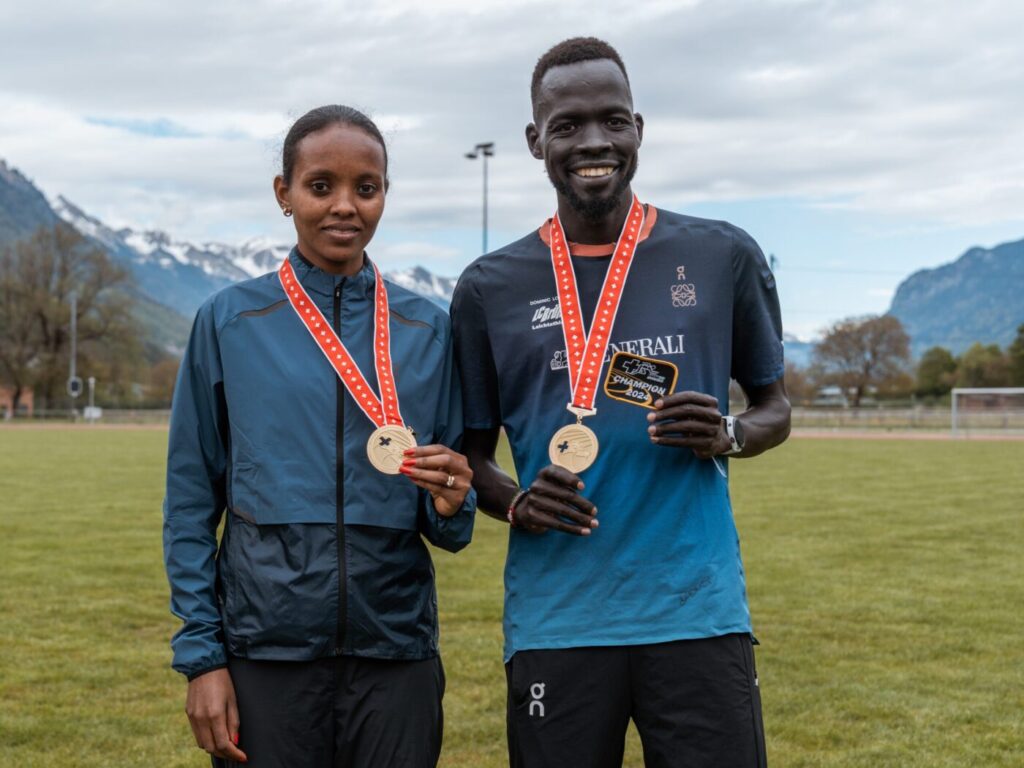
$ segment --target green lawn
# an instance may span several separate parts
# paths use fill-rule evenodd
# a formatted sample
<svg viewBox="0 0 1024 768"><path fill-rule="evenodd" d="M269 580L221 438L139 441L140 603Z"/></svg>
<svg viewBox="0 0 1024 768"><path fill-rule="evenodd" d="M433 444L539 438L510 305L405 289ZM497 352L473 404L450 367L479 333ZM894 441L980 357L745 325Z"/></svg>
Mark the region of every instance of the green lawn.
<svg viewBox="0 0 1024 768"><path fill-rule="evenodd" d="M758 656L771 763L776 766L1019 766L1024 752L1024 558L1024 443L795 440L770 455L734 465L733 489L749 581L751 605L761 645ZM164 431L0 428L0 766L208 766L192 743L183 712L184 682L170 670L167 642L177 623L169 614L160 551ZM457 556L437 554L444 654L449 681L443 766L473 768L504 765L504 677L500 662L501 571L506 530L481 517L473 546ZM626 765L642 765L634 736Z"/></svg>

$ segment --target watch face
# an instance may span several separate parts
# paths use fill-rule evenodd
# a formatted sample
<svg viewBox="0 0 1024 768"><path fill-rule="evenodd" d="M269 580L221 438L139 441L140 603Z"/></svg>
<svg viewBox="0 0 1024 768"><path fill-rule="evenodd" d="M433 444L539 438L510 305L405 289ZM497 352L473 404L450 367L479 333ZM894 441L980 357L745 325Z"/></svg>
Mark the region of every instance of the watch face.
<svg viewBox="0 0 1024 768"><path fill-rule="evenodd" d="M733 434L737 445L742 449L745 443L745 438L742 425L737 419L733 419Z"/></svg>

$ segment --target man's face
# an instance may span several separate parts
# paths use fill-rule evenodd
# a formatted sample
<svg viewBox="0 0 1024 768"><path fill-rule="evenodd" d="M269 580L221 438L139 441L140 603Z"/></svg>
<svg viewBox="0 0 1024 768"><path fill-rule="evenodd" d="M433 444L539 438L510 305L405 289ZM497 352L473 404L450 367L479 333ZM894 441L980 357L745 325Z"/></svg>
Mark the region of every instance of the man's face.
<svg viewBox="0 0 1024 768"><path fill-rule="evenodd" d="M531 154L544 161L547 173L557 192L566 199L573 209L589 220L599 221L617 208L636 170L643 126L642 116L633 112L631 93L624 75L612 60L599 59L551 68L543 77L534 106L535 122L526 127L526 135Z"/></svg>

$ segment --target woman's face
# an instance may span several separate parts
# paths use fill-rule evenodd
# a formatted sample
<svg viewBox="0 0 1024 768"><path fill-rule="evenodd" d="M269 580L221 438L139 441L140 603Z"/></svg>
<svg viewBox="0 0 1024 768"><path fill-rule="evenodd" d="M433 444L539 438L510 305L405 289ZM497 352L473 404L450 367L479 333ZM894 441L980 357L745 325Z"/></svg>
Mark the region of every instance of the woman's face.
<svg viewBox="0 0 1024 768"><path fill-rule="evenodd" d="M334 123L301 139L297 144L291 182L287 184L281 175L274 180L275 193L281 207L292 209L300 253L324 271L334 274L353 275L361 269L364 249L373 236L384 209L386 168L384 149L377 140L360 128L342 123Z"/></svg>

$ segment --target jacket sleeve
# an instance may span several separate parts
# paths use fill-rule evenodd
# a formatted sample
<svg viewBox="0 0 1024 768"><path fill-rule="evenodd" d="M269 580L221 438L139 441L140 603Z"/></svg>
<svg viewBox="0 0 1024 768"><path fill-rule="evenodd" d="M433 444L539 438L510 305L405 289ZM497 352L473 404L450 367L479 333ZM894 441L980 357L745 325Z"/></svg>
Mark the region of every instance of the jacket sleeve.
<svg viewBox="0 0 1024 768"><path fill-rule="evenodd" d="M212 300L199 309L179 372L173 398L169 438L163 537L165 565L171 592L170 610L185 623L171 641L173 652L172 667L190 678L227 664L217 596L216 575L217 529L226 505L227 423L219 349L213 314Z"/></svg>
<svg viewBox="0 0 1024 768"><path fill-rule="evenodd" d="M434 545L451 552L458 552L471 541L476 509L476 491L471 488L459 510L449 518L437 513L431 494L420 488L421 511L420 516L422 534ZM460 450L463 429L461 383L454 361L450 328L445 317L443 340L445 344L445 355L443 369L440 373L440 390L437 413L434 422L437 441L455 450Z"/></svg>

